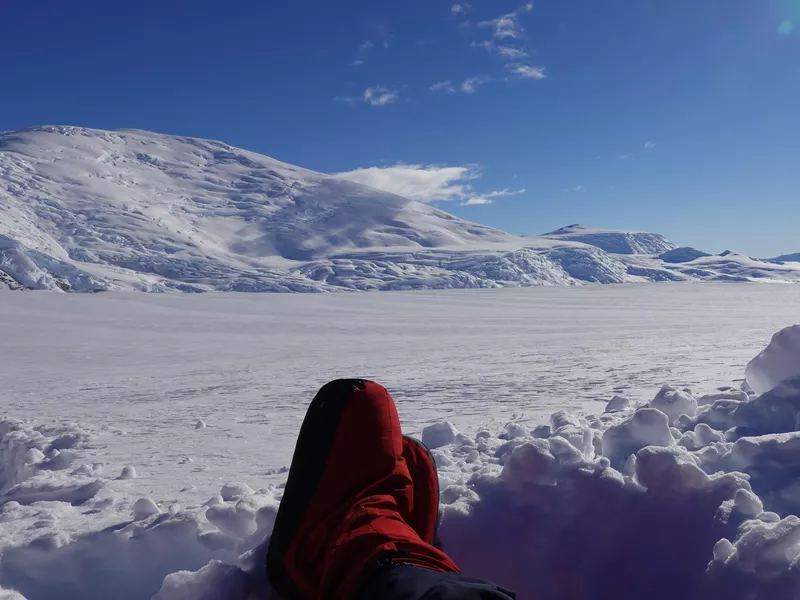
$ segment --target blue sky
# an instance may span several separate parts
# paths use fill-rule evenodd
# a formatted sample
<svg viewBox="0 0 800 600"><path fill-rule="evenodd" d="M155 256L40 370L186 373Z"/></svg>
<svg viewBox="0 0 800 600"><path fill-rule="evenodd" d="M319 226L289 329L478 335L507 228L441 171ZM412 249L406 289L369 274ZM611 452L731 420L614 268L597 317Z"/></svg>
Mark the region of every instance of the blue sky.
<svg viewBox="0 0 800 600"><path fill-rule="evenodd" d="M0 131L52 123L107 128L131 127L221 140L315 170L332 173L355 171L352 177L430 201L458 215L521 234L540 233L570 223L659 231L677 242L719 252L727 247L761 257L800 250L797 227L800 222L800 0L541 0L530 5L520 0L443 1L307 0L144 0L129 2L40 0L4 3L0 10L0 53L4 67L0 84Z"/></svg>

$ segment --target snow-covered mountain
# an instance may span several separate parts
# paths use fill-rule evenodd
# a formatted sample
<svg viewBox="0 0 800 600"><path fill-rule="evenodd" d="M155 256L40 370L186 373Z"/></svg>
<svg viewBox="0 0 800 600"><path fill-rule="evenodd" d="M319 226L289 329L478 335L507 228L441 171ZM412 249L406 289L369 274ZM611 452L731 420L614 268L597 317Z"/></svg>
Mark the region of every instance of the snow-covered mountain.
<svg viewBox="0 0 800 600"><path fill-rule="evenodd" d="M580 242L598 247L610 253L627 255L636 254L660 254L677 248L663 236L659 234L644 232L587 228L578 224L573 224L545 234L543 237L561 240Z"/></svg>
<svg viewBox="0 0 800 600"><path fill-rule="evenodd" d="M771 259L770 258L770 262L784 263L785 262L796 262L800 263L800 253L792 254L784 255Z"/></svg>
<svg viewBox="0 0 800 600"><path fill-rule="evenodd" d="M47 126L0 134L0 290L21 288L86 291L125 289L148 291L315 291L460 288L695 280L800 280L800 267L773 263L702 257L680 263L658 257L676 247L659 234L589 229L574 225L540 237L518 237L456 217L433 207L349 181L294 166L219 142L130 130L108 131L74 127Z"/></svg>

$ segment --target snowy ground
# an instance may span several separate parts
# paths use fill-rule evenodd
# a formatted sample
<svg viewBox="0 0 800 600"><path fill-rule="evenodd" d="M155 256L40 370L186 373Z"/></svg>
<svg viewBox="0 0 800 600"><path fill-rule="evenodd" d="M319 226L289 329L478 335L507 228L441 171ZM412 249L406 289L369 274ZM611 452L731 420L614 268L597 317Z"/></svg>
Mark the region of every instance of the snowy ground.
<svg viewBox="0 0 800 600"><path fill-rule="evenodd" d="M484 524L505 511L494 487L501 467L508 489L529 489L527 455L513 451L556 411L565 409L581 415L600 414L615 393L643 403L651 401L664 383L691 388L696 398L721 386L739 387L748 362L765 347L773 333L796 322L800 289L795 286L696 285L640 286L297 296L108 294L83 296L37 293L0 293L0 587L18 588L28 599L83 598L117 597L147 598L157 591L165 574L182 569L195 570L214 557L230 562L267 534L300 422L315 389L333 377L357 375L375 379L392 390L408 433L420 434L425 426L447 420L466 435L437 451L451 515L443 530L469 571L496 578L527 593L532 571L517 557L529 553L534 563L547 553L534 539L503 540L503 522L491 533ZM623 473L630 448L630 426L623 425L621 446L603 452ZM715 511L731 489L748 485L728 481L703 484ZM731 535L723 526L710 532L710 544L700 544L700 559L711 562L713 542ZM213 512L199 507L232 481L253 488L228 489ZM148 515L149 502L134 503L143 497L153 499L164 515ZM591 433L581 461L594 466ZM199 591L167 593L162 598L202 597ZM241 590L222 595L218 587L208 597L244 598ZM786 517L792 502L769 500ZM136 478L118 478L128 464L136 470ZM562 436L580 449L582 434ZM493 553L509 560L485 561ZM558 480L563 464L549 475ZM520 443L500 448L515 436ZM639 514L647 521L650 503ZM232 586L246 585L234 576Z"/></svg>

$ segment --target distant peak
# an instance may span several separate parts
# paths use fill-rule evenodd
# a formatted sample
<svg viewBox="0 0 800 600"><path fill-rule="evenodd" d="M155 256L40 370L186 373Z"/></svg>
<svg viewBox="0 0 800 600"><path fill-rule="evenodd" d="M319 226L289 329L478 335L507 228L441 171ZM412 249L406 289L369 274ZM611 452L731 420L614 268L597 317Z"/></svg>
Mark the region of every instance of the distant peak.
<svg viewBox="0 0 800 600"><path fill-rule="evenodd" d="M576 223L558 229L553 231L544 235L558 235L577 232L587 230L587 227Z"/></svg>

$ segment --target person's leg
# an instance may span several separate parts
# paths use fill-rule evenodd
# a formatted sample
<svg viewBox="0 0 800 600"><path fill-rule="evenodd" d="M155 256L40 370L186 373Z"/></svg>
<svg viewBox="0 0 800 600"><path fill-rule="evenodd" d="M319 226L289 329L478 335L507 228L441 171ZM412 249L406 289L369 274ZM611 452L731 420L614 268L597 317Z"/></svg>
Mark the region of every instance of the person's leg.
<svg viewBox="0 0 800 600"><path fill-rule="evenodd" d="M443 573L407 565L392 565L381 570L368 580L352 600L514 600L516 597L514 593L487 582L468 578L456 573Z"/></svg>
<svg viewBox="0 0 800 600"><path fill-rule="evenodd" d="M424 542L437 546L436 538L440 489L436 465L430 450L421 442L409 436L403 436L403 456L413 483L413 493L411 511L403 515L404 519L417 533Z"/></svg>
<svg viewBox="0 0 800 600"><path fill-rule="evenodd" d="M291 600L349 600L357 588L386 561L400 561L441 571L457 571L455 564L443 553L421 539L419 535L404 519L412 513L414 501L413 483L403 455L403 437L394 402L382 386L363 380L340 380L324 386L312 402L302 426L268 551L267 568L271 583L280 594Z"/></svg>

